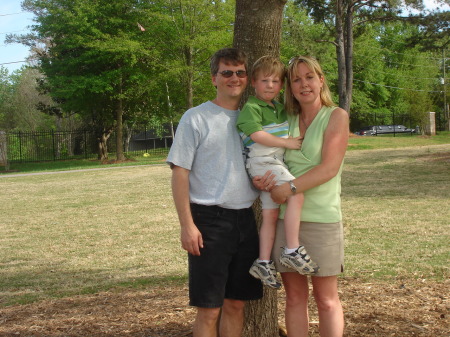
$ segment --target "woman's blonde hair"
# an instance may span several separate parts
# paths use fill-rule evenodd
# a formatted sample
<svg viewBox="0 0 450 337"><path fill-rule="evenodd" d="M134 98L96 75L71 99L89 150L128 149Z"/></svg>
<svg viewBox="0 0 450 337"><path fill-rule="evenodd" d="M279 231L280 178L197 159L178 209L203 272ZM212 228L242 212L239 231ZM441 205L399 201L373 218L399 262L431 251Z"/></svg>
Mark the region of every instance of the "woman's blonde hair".
<svg viewBox="0 0 450 337"><path fill-rule="evenodd" d="M327 82L322 69L318 61L312 57L304 56L299 56L291 59L288 66L286 78L285 99L285 108L288 113L295 115L301 113L301 109L300 105L293 95L291 88L291 79L297 75L298 67L299 63L303 63L312 71L318 76L323 79L323 85L320 94L321 103L325 106L333 106L335 105L331 97L331 93L328 86Z"/></svg>

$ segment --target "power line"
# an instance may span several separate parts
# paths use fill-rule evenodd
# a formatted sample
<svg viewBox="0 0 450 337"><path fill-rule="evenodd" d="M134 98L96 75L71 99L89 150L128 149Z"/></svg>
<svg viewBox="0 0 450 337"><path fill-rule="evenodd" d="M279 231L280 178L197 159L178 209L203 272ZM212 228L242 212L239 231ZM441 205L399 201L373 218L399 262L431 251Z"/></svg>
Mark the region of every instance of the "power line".
<svg viewBox="0 0 450 337"><path fill-rule="evenodd" d="M21 30L8 32L0 32L0 34L8 34L13 33L26 31L26 29Z"/></svg>
<svg viewBox="0 0 450 337"><path fill-rule="evenodd" d="M2 63L0 63L0 65L4 65L11 64L20 63L29 62L25 60L22 61L17 61Z"/></svg>
<svg viewBox="0 0 450 337"><path fill-rule="evenodd" d="M6 14L0 14L0 16L7 16L20 14L27 13L25 12L21 11L23 12L12 13Z"/></svg>

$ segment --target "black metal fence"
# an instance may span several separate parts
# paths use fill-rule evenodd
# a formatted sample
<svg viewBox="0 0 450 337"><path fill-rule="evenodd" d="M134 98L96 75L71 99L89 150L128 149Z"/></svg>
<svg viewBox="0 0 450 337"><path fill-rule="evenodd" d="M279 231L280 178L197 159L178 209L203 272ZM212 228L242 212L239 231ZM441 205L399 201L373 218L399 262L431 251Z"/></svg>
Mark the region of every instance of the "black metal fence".
<svg viewBox="0 0 450 337"><path fill-rule="evenodd" d="M93 132L87 130L65 131L52 131L6 132L6 146L7 158L9 162L24 162L49 161L75 159L98 159L98 143L97 138ZM146 153L157 154L165 154L172 144L172 136L167 133L162 136L157 136L153 130L147 129L143 130L134 130L127 132L123 140L124 146L124 152L129 155L138 155ZM114 132L107 141L108 153L114 154L116 150L116 136Z"/></svg>

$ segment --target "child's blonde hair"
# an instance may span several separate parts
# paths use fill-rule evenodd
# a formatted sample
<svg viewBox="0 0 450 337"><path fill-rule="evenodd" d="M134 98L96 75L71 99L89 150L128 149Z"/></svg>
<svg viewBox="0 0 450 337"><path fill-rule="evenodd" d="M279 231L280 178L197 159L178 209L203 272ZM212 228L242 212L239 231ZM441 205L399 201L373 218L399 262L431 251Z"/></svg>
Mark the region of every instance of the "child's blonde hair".
<svg viewBox="0 0 450 337"><path fill-rule="evenodd" d="M261 57L253 64L252 71L252 79L255 80L262 74L262 76L268 76L273 75L278 76L281 81L284 82L286 71L286 67L278 58L271 56L266 55Z"/></svg>
<svg viewBox="0 0 450 337"><path fill-rule="evenodd" d="M292 94L291 85L290 81L297 75L298 65L303 62L309 69L315 73L318 77L323 79L323 85L322 89L320 93L320 97L322 105L330 107L335 105L332 100L331 93L326 80L322 69L318 61L312 57L304 56L299 56L291 59L287 70L286 77L285 102L285 108L288 113L295 115L301 113L301 108L298 102Z"/></svg>

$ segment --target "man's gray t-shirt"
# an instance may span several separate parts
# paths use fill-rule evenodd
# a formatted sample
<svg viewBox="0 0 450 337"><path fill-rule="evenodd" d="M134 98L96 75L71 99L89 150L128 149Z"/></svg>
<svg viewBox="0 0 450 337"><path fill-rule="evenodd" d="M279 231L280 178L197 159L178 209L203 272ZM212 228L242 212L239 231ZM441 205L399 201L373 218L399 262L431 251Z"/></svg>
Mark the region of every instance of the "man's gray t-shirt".
<svg viewBox="0 0 450 337"><path fill-rule="evenodd" d="M204 205L217 205L221 207L232 209L240 209L250 207L259 193L254 188L246 172L245 165L245 158L242 141L237 131L236 124L239 111L235 110L227 110L209 101L185 112L181 119L171 148L166 162L171 164L190 170L189 178L190 188L190 202Z"/></svg>

